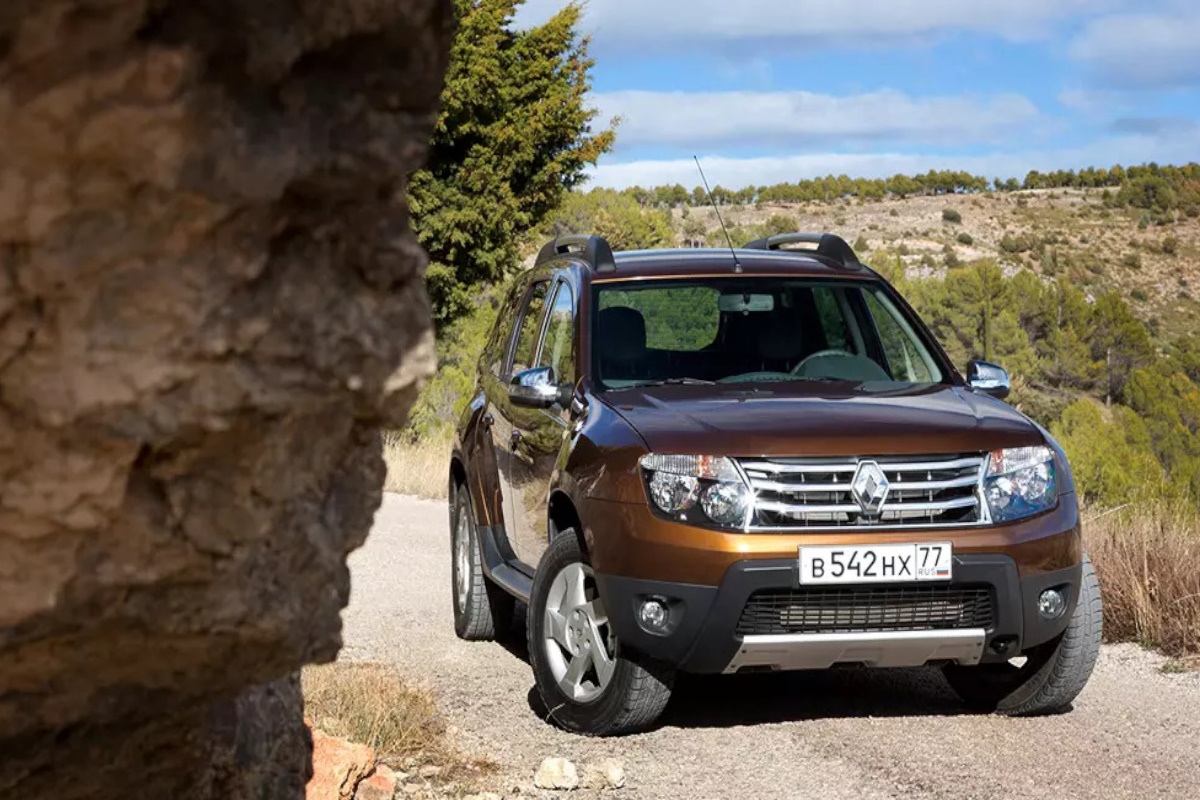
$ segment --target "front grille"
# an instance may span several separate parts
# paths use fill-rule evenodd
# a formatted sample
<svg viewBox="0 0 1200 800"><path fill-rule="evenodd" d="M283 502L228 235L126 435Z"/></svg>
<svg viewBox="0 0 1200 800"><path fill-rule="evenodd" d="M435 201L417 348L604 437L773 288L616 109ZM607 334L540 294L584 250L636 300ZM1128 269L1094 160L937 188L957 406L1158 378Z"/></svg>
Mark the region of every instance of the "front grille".
<svg viewBox="0 0 1200 800"><path fill-rule="evenodd" d="M915 631L980 628L991 629L994 624L994 603L992 590L987 586L965 587L921 587L858 589L817 588L793 590L766 590L753 593L747 602L737 626L738 636L802 633L837 633Z"/></svg>
<svg viewBox="0 0 1200 800"><path fill-rule="evenodd" d="M936 456L827 459L801 458L746 458L739 461L756 494L752 528L803 528L807 527L968 525L983 522L978 491L979 480L985 457L981 453ZM875 462L886 477L888 488L882 507L869 514L859 503L851 489L855 475L862 462Z"/></svg>

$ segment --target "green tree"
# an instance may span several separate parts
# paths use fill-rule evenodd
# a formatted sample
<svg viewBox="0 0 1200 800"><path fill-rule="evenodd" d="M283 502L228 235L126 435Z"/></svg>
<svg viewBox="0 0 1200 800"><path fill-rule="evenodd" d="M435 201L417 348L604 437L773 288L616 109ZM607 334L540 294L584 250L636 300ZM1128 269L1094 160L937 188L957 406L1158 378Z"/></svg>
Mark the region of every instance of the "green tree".
<svg viewBox="0 0 1200 800"><path fill-rule="evenodd" d="M1101 363L1105 380L1105 400L1107 405L1123 398L1123 391L1132 371L1149 364L1154 359L1154 349L1148 331L1120 296L1115 292L1108 292L1097 299L1092 314L1094 331L1091 337L1092 358Z"/></svg>
<svg viewBox="0 0 1200 800"><path fill-rule="evenodd" d="M586 193L572 192L560 207L548 216L544 225L540 227L541 238L549 238L567 233L595 233L604 237L614 250L645 249L667 246L673 243L674 237L668 211L656 209L643 209L627 194L608 189L596 189Z"/></svg>
<svg viewBox="0 0 1200 800"><path fill-rule="evenodd" d="M581 7L571 3L542 25L519 31L510 24L521 0L456 0L459 29L453 45L440 114L431 143L427 168L412 177L410 203L418 237L432 258L425 277L439 324L464 315L480 285L495 282L517 265L519 237L537 225L560 203L565 192L583 181L585 169L611 148L615 136L611 129L592 130L596 112L586 104L593 61L588 55L588 39L577 35Z"/></svg>
<svg viewBox="0 0 1200 800"><path fill-rule="evenodd" d="M1067 453L1078 493L1082 502L1113 506L1161 495L1164 488L1164 474L1161 466L1150 449L1149 435L1142 420L1130 409L1118 405L1107 417L1104 409L1092 400L1080 400L1065 409L1060 419L1050 426L1051 433Z"/></svg>

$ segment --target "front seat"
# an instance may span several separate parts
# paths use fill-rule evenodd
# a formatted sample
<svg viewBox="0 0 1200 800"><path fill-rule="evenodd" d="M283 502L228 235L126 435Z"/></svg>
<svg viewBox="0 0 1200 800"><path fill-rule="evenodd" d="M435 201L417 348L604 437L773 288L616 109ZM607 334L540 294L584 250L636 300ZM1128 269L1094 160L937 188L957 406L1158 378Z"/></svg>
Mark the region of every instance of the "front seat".
<svg viewBox="0 0 1200 800"><path fill-rule="evenodd" d="M804 341L801 322L795 311L785 310L772 314L764 319L757 332L757 347L761 362L760 367L763 371L788 372L798 364L804 351Z"/></svg>
<svg viewBox="0 0 1200 800"><path fill-rule="evenodd" d="M598 313L596 329L598 333L597 345L599 376L602 381L614 380L618 381L637 380L646 377L646 360L647 352L645 319L639 311L630 307L614 306L602 310Z"/></svg>

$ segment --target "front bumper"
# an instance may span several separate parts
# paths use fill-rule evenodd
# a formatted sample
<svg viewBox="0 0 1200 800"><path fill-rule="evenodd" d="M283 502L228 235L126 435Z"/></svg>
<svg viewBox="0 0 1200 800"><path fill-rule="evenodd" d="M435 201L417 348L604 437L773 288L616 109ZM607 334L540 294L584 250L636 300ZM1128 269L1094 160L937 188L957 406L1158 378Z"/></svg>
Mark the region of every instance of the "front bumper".
<svg viewBox="0 0 1200 800"><path fill-rule="evenodd" d="M1079 594L1081 564L1021 576L1015 559L1003 554L956 555L950 588L988 587L993 611L986 627L905 631L817 631L745 636L738 634L739 621L752 593L767 590L798 590L798 559L743 560L731 565L717 587L596 573L599 592L621 645L692 673L735 672L744 669L822 668L838 663L857 663L878 666L913 666L934 661L951 661L964 664L1002 662L1031 647L1052 640L1065 630ZM652 634L640 626L637 613L642 601L653 596L668 602L670 626L665 634ZM1045 621L1037 613L1037 599L1043 589L1061 586L1068 596L1067 609L1057 620Z"/></svg>

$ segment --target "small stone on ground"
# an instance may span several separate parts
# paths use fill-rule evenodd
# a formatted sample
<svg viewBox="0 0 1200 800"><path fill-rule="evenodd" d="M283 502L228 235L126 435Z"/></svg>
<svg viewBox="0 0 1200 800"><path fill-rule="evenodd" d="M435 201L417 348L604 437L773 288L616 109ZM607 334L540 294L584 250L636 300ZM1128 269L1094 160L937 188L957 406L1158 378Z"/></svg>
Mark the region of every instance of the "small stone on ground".
<svg viewBox="0 0 1200 800"><path fill-rule="evenodd" d="M538 769L534 779L535 786L540 789L573 790L579 786L579 779L576 767L572 762L564 758L546 758Z"/></svg>
<svg viewBox="0 0 1200 800"><path fill-rule="evenodd" d="M622 762L615 758L603 758L585 766L582 779L582 786L591 789L619 789L625 785L625 771Z"/></svg>

